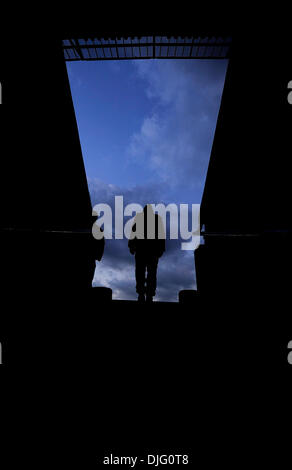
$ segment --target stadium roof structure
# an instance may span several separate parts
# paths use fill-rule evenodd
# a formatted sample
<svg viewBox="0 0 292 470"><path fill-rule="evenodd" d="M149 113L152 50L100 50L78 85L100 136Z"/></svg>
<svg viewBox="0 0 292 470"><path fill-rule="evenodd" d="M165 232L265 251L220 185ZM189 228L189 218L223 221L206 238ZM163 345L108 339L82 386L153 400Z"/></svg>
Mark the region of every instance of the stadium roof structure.
<svg viewBox="0 0 292 470"><path fill-rule="evenodd" d="M141 59L168 59L172 58L177 59L228 59L232 40L230 36L216 36L182 35L178 35L147 33L142 35L128 34L99 34L91 33L77 38L68 36L63 41L63 48L65 60L70 61L118 60Z"/></svg>

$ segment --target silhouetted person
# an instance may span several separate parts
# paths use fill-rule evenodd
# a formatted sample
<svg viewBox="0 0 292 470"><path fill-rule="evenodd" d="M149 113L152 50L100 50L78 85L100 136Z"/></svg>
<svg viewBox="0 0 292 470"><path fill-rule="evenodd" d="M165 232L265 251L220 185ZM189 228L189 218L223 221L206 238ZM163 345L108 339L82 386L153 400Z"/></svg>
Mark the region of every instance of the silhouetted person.
<svg viewBox="0 0 292 470"><path fill-rule="evenodd" d="M156 293L157 277L157 272L158 262L165 250L165 233L162 218L153 212L152 206L149 204L144 207L143 212L137 214L135 218L130 239L128 243L131 254L135 255L135 260L136 266L135 270L136 280L136 291L138 294L138 301L144 302L146 297L146 302L151 302Z"/></svg>
<svg viewBox="0 0 292 470"><path fill-rule="evenodd" d="M90 234L89 247L89 256L91 264L91 268L88 274L89 274L88 282L90 287L91 287L94 275L96 264L95 266L95 261L101 261L104 252L105 242L103 233L103 229L98 225L97 221L98 217L93 215L92 218L94 223L94 227L95 237L98 231L100 235L99 239L95 238L92 233Z"/></svg>

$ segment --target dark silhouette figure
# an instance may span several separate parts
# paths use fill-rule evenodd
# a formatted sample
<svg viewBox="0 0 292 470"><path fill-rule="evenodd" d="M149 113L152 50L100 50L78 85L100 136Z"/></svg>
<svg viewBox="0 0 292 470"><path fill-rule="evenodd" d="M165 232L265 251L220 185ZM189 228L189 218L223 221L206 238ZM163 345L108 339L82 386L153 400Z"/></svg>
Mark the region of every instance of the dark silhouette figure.
<svg viewBox="0 0 292 470"><path fill-rule="evenodd" d="M157 270L159 258L162 256L165 250L165 233L162 218L153 212L152 206L149 204L144 207L143 212L137 214L133 225L130 239L128 243L129 249L131 254L135 255L135 260L136 266L135 270L136 280L136 291L138 294L138 301L145 302L145 296L147 302L151 302L156 293L157 277Z"/></svg>
<svg viewBox="0 0 292 470"><path fill-rule="evenodd" d="M91 268L89 274L89 278L88 280L91 287L95 270L95 261L101 261L104 251L105 245L105 241L104 237L103 230L97 223L98 216L91 216L94 223L94 236L90 233L89 253L89 257L91 264Z"/></svg>
<svg viewBox="0 0 292 470"><path fill-rule="evenodd" d="M101 228L97 222L98 218L99 217L95 215L91 217L94 223L94 228L93 233L94 235L93 240L91 237L92 245L92 254L94 259L100 261L102 261L101 260L103 256L105 245L105 241L103 232L103 228Z"/></svg>

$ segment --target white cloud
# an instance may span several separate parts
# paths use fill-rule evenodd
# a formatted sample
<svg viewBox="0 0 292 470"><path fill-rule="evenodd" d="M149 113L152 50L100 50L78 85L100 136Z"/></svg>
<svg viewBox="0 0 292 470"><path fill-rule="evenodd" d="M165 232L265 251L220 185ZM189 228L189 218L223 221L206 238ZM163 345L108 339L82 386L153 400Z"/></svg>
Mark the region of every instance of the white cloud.
<svg viewBox="0 0 292 470"><path fill-rule="evenodd" d="M172 61L160 61L150 64L146 61L140 61L134 62L137 72L137 76L145 81L147 97L153 101L153 107L152 114L148 115L141 124L139 132L133 134L128 149L129 158L141 164L148 164L151 169L156 171L158 177L173 187L188 184L190 188L197 187L203 188L209 159L225 75L226 64L207 64L200 61Z"/></svg>
<svg viewBox="0 0 292 470"><path fill-rule="evenodd" d="M93 286L99 286L108 287L113 290L113 298L123 300L132 299L136 299L135 286L135 273L133 260L131 260L130 255L129 253L129 259L132 263L128 266L126 263L116 267L117 268L112 267L108 261L107 257L106 252L104 257L101 261L96 263L96 268L93 281Z"/></svg>

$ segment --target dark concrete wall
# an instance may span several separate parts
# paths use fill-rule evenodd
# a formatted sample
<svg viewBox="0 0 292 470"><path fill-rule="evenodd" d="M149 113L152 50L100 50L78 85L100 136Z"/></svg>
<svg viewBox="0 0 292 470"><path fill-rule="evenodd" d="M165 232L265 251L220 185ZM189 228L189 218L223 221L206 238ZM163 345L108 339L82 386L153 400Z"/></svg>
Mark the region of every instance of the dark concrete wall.
<svg viewBox="0 0 292 470"><path fill-rule="evenodd" d="M51 232L66 230L72 231L91 228L91 205L68 78L61 45L61 40L54 38L53 33L51 38L43 37L38 41L35 37L8 37L2 40L1 77L3 84L3 104L0 109L1 125L1 189L2 211L1 222L3 242L2 247L2 270L8 285L24 289L45 285L52 289L57 282L75 282L87 268L88 261L84 241L86 237L67 236L66 241ZM52 233L43 235L43 229Z"/></svg>
<svg viewBox="0 0 292 470"><path fill-rule="evenodd" d="M283 34L269 42L267 35L264 41L262 32L257 35L252 31L250 44L244 36L235 36L223 94L202 203L201 219L207 230L256 231L274 228L292 228L290 205L291 192L290 177L290 134L292 119L292 106L287 103L287 85L292 75L292 67L289 58L290 51L288 38Z"/></svg>
<svg viewBox="0 0 292 470"><path fill-rule="evenodd" d="M251 310L255 303L261 309L268 308L275 321L288 321L289 316L286 304L289 300L290 269L292 261L291 174L290 170L292 109L287 100L288 93L287 86L292 76L292 67L290 59L290 43L286 34L280 33L270 41L271 31L265 36L262 30L258 34L251 30L249 43L245 36L235 35L217 125L201 208L201 221L206 230L205 246L199 248L195 254L199 289L206 292L216 292L228 298L236 299L235 310L244 302ZM223 231L227 236L211 235ZM231 233L239 236L230 237Z"/></svg>

